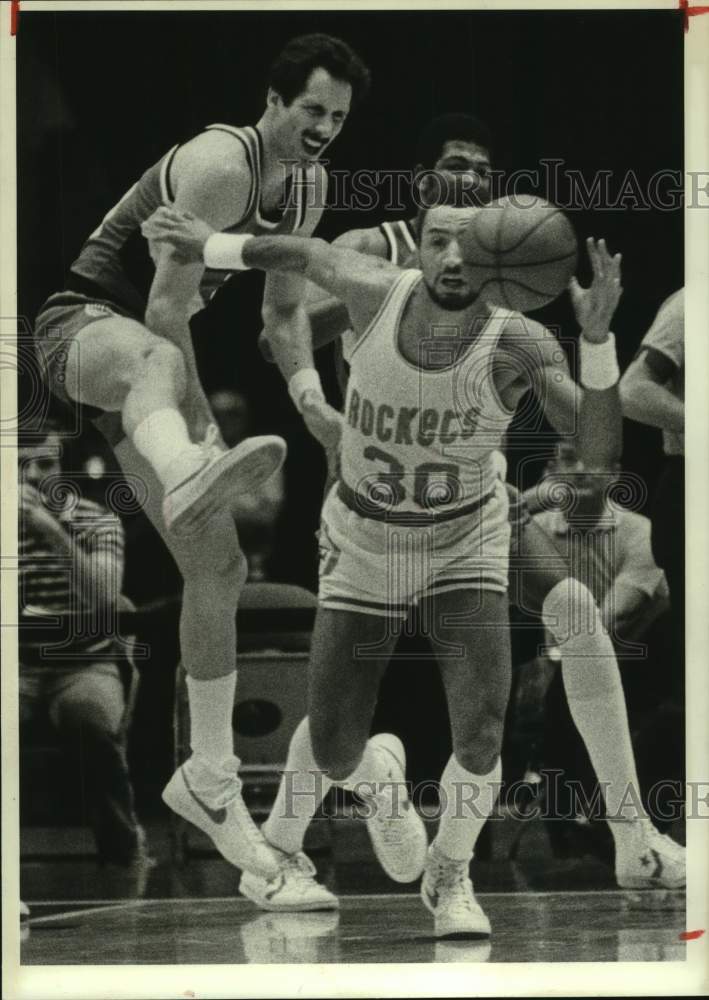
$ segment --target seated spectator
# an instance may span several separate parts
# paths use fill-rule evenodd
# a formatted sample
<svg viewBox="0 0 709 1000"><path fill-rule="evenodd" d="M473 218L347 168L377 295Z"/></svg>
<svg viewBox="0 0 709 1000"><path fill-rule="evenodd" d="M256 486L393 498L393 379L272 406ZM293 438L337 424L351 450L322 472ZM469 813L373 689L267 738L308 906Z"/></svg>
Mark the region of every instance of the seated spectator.
<svg viewBox="0 0 709 1000"><path fill-rule="evenodd" d="M652 557L650 519L611 498L614 474L584 473L573 443L563 442L558 446L555 459L549 463L540 488L534 488L526 494L535 523L543 529L574 574L594 594L622 665L624 655L628 657L623 677L631 723L635 716L633 684L626 683L628 675L643 673L645 686L655 686L655 677L641 641L653 624L669 609L669 593L666 578ZM593 801L595 777L569 714L557 665L559 653L550 644L546 655L519 668L515 698L517 742L523 738L536 756L529 769L532 773L544 767L565 769L565 781L578 780L589 803ZM552 815L565 816L574 809L565 787L557 789L562 800L546 804ZM669 753L664 759L669 773L653 777L679 778ZM648 791L647 771L639 753L638 762L644 794ZM551 824L552 838L563 834L559 824ZM555 497L559 509L547 509ZM656 685L657 703L664 694ZM682 735L677 731L678 747ZM636 754L639 749L635 732ZM666 663L660 666L666 674Z"/></svg>
<svg viewBox="0 0 709 1000"><path fill-rule="evenodd" d="M273 548L274 531L276 522L284 503L284 485L283 470L279 469L272 477L263 483L252 493L241 493L235 497L233 506L241 547L248 561L248 582L265 581L268 577L267 564ZM224 441L229 447L233 447L252 433L250 408L246 397L234 390L226 389L214 392L208 399Z"/></svg>
<svg viewBox="0 0 709 1000"><path fill-rule="evenodd" d="M119 518L107 509L78 495L69 478L62 476L60 434L50 429L43 440L20 439L19 459L20 511L19 538L20 677L20 721L25 724L41 711L46 714L68 747L79 750L90 816L100 862L127 865L147 860L144 833L136 818L126 755L126 725L134 674L128 641L118 638L117 620L123 571L123 532ZM68 615L60 629L46 629L47 617Z"/></svg>

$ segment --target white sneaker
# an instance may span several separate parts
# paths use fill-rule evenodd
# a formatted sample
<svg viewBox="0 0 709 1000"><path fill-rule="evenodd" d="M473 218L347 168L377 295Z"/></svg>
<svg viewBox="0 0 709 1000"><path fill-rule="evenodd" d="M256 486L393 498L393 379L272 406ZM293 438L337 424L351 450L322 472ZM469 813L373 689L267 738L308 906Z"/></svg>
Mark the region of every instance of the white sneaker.
<svg viewBox="0 0 709 1000"><path fill-rule="evenodd" d="M241 878L239 888L241 893L262 909L274 912L333 910L340 908L338 898L316 880L316 870L312 862L302 851L290 855L268 844L276 857L278 865L278 874L269 880L247 872Z"/></svg>
<svg viewBox="0 0 709 1000"><path fill-rule="evenodd" d="M633 821L634 836L628 836L616 850L615 871L617 883L621 888L632 889L680 889L686 886L686 849L666 835L661 835L648 819Z"/></svg>
<svg viewBox="0 0 709 1000"><path fill-rule="evenodd" d="M238 868L270 878L278 873L278 863L248 811L241 794L242 785L238 775L239 760L235 757L220 769L193 756L179 768L163 791L162 798L173 811L196 826L209 836L225 859Z"/></svg>
<svg viewBox="0 0 709 1000"><path fill-rule="evenodd" d="M24 922L25 920L29 919L30 915L30 910L28 906L24 901L20 900L20 922Z"/></svg>
<svg viewBox="0 0 709 1000"><path fill-rule="evenodd" d="M434 916L434 933L437 938L452 937L489 937L491 933L490 922L474 896L472 883L469 876L469 862L449 859L431 844L426 862L421 888L421 897L425 906Z"/></svg>
<svg viewBox="0 0 709 1000"><path fill-rule="evenodd" d="M425 864L428 841L424 823L409 800L405 782L405 752L401 742L394 734L380 733L371 738L370 743L384 749L389 766L385 785L374 794L368 795L357 793L366 803L370 814L366 820L367 827L375 853L384 871L396 882L407 883L414 881L421 875Z"/></svg>
<svg viewBox="0 0 709 1000"><path fill-rule="evenodd" d="M210 424L204 442L194 448L194 466L180 482L167 491L163 500L163 515L167 528L177 535L187 535L200 531L217 510L228 507L233 494L247 493L272 476L282 466L286 453L286 443L279 436L267 435L248 438L230 450L223 450L217 443L217 428Z"/></svg>

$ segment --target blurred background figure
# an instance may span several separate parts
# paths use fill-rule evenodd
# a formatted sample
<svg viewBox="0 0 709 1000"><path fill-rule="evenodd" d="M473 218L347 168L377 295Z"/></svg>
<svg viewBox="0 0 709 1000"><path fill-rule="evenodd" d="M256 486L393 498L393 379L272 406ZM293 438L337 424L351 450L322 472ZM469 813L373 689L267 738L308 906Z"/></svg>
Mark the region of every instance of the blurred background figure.
<svg viewBox="0 0 709 1000"><path fill-rule="evenodd" d="M233 506L241 547L248 559L248 582L258 582L268 580L270 576L268 564L273 548L276 523L285 502L284 474L282 468L252 493L242 493L234 499ZM247 399L243 394L233 389L223 389L213 392L208 401L227 447L233 447L253 433L251 408Z"/></svg>
<svg viewBox="0 0 709 1000"><path fill-rule="evenodd" d="M130 658L130 641L118 637L117 613L129 604L121 595L124 537L120 519L105 507L82 496L80 489L61 468L62 441L59 431L52 427L43 435L21 436L19 452L20 521L19 527L20 689L21 753L31 735L30 723L47 717L67 750L66 768L77 762L76 777L83 779L82 798L86 801L100 862L125 866L148 861L143 830L136 817L126 755L126 736L135 689L136 672ZM47 617L66 616L59 628L47 631Z"/></svg>
<svg viewBox="0 0 709 1000"><path fill-rule="evenodd" d="M564 441L557 446L555 456L547 465L541 488L534 487L525 494L534 522L546 533L573 576L588 586L601 611L604 626L613 641L620 666L643 798L657 779L682 779L681 751L676 760L648 761L647 731L658 732L660 713L666 714L672 667L650 641L649 630L662 619L669 607L669 590L664 574L653 558L650 519L618 502L617 495L629 492L616 472L585 472L573 443ZM526 769L531 773L556 768L565 771L558 792L562 800L547 803L550 815L564 817L574 814L574 807L566 783L577 780L587 802L592 803L598 786L587 754L570 715L559 668L561 656L547 633L545 654L519 667L517 675L513 745L525 744L532 757ZM553 846L559 848L569 837L569 826L555 821L548 826ZM597 825L600 838L605 836L605 824Z"/></svg>
<svg viewBox="0 0 709 1000"><path fill-rule="evenodd" d="M664 466L655 490L652 507L652 548L655 559L666 573L671 597L673 633L678 664L676 694L677 705L684 705L685 558L684 433L684 290L680 289L666 299L660 308L635 357L621 380L621 395L625 417L662 429Z"/></svg>

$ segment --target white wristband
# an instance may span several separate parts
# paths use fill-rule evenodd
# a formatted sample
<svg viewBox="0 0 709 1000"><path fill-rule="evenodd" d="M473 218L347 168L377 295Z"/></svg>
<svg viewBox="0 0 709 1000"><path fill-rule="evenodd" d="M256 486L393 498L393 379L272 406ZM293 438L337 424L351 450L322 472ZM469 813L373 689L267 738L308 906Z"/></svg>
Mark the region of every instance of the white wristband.
<svg viewBox="0 0 709 1000"><path fill-rule="evenodd" d="M242 252L246 243L253 238L253 234L232 234L216 232L209 236L204 247L203 256L206 267L221 270L246 270L250 268L243 261Z"/></svg>
<svg viewBox="0 0 709 1000"><path fill-rule="evenodd" d="M324 399L324 394L318 372L313 368L305 368L296 372L289 381L288 386L288 390L291 398L298 411L302 412L301 405L301 401L305 392L309 390L313 390Z"/></svg>
<svg viewBox="0 0 709 1000"><path fill-rule="evenodd" d="M607 340L602 343L594 343L580 336L580 382L586 388L598 391L606 390L614 386L621 377L616 354L615 337L610 331Z"/></svg>

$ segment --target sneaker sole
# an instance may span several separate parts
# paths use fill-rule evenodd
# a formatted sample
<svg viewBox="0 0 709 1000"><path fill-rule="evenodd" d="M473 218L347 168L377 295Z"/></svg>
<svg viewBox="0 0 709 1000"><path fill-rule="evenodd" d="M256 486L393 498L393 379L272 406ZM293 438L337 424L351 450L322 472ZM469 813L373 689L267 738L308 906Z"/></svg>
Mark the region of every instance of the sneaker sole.
<svg viewBox="0 0 709 1000"><path fill-rule="evenodd" d="M239 886L240 893L264 911L273 912L305 912L330 911L339 910L340 905L339 900L335 898L332 902L316 902L297 904L279 904L266 900L255 890L251 891L248 885L244 886L242 881Z"/></svg>
<svg viewBox="0 0 709 1000"><path fill-rule="evenodd" d="M192 502L175 513L170 510L170 501L174 494L179 494L180 486L164 500L163 509L166 525L175 535L185 535L197 532L215 511L221 508L229 509L229 502L232 495L250 492L274 474L282 466L286 453L286 443L279 437L270 435L247 438L234 448L226 452L195 478L194 489L198 486L199 491Z"/></svg>
<svg viewBox="0 0 709 1000"><path fill-rule="evenodd" d="M208 836L222 856L231 864L243 871L248 871L259 877L270 879L277 873L277 865L274 858L272 865L268 860L268 848L264 846L264 859L261 863L253 850L244 856L234 850L232 844L223 849L218 831L222 828L208 819L208 818L190 798L173 782L178 775L184 784L184 780L179 770L163 791L162 798L166 805L176 814L196 827Z"/></svg>
<svg viewBox="0 0 709 1000"><path fill-rule="evenodd" d="M392 870L389 866L387 861L383 859L369 825L370 821L366 821L373 848L377 858L384 872L394 881L400 884L408 884L417 880L422 874L424 870L429 846L425 825L406 795L401 801L402 806L404 801L409 802L409 808L417 823L419 835L418 840L418 854L414 853L407 870L403 873ZM400 740L396 737L379 740L374 736L371 741L387 751L395 760L400 773L400 781L405 784L405 752Z"/></svg>

